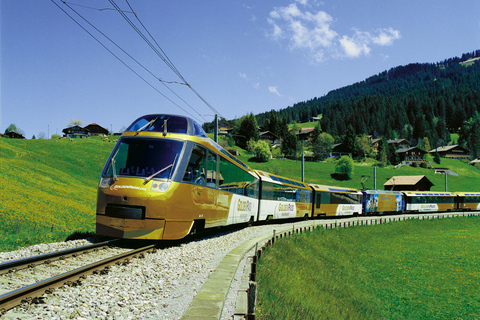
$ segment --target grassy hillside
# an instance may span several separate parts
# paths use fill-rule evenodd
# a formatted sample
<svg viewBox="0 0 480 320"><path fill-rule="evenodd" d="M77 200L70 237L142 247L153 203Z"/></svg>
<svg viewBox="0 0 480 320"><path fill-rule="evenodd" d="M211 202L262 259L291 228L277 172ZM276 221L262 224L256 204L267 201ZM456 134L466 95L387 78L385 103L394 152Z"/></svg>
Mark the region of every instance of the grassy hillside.
<svg viewBox="0 0 480 320"><path fill-rule="evenodd" d="M0 138L0 190L2 201L0 208L0 214L2 221L0 228L0 250L13 249L18 246L64 239L73 232L94 232L95 224L96 189L100 173L108 155L113 147L113 143L104 142L99 139L77 140L21 140ZM19 233L15 232L20 219ZM53 223L55 232L50 232ZM34 234L35 224L38 225Z"/></svg>
<svg viewBox="0 0 480 320"><path fill-rule="evenodd" d="M0 138L0 191L2 202L0 213L2 220L0 227L0 251L11 250L19 246L24 246L42 242L61 241L74 232L95 232L96 191L100 172L114 144L94 138L83 140L21 140ZM366 182L366 187L373 188L373 162L355 164L354 179L346 181L336 181L330 176L334 171L335 162L305 162L305 182L360 188L363 174L371 176ZM480 171L469 165L458 161L442 159L441 167L448 167L460 176L448 176L448 191L480 191ZM301 180L301 161L273 159L266 163L249 162L250 154L239 157L252 168L259 169L296 179ZM377 188L383 189L383 185L392 175L426 175L435 185L431 190L444 191L444 175L434 175L433 170L418 168L404 167L399 169L377 168ZM55 232L50 232L53 223ZM17 227L19 219L20 223L18 234ZM38 224L34 234L35 224Z"/></svg>

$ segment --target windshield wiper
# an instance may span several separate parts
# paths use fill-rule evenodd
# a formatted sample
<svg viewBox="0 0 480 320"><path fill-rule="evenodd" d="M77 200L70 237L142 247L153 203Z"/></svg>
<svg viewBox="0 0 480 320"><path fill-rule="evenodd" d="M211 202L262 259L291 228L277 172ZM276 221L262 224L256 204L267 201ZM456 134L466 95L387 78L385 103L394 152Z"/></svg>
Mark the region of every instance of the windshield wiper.
<svg viewBox="0 0 480 320"><path fill-rule="evenodd" d="M167 128L167 123L170 118L168 118L164 120L164 123L161 128L165 129L164 130L163 135L166 136L168 131Z"/></svg>
<svg viewBox="0 0 480 320"><path fill-rule="evenodd" d="M155 118L151 120L145 125L136 131L137 132L138 132L148 129L157 121L158 117Z"/></svg>
<svg viewBox="0 0 480 320"><path fill-rule="evenodd" d="M172 164L172 166L174 166L177 158L178 157L178 153L177 153L174 160ZM170 181L171 175L173 172L173 170L171 170L168 177L168 181L169 179Z"/></svg>
<svg viewBox="0 0 480 320"><path fill-rule="evenodd" d="M116 181L118 180L118 178L116 174L115 162L114 157L115 159L116 153L115 156L111 158L112 169L113 175L113 180Z"/></svg>
<svg viewBox="0 0 480 320"><path fill-rule="evenodd" d="M144 185L154 178L157 175L174 166L175 162L177 158L178 154L177 154L173 162L173 163L162 169L156 172L150 176L144 179ZM168 178L169 180L170 178L170 174Z"/></svg>

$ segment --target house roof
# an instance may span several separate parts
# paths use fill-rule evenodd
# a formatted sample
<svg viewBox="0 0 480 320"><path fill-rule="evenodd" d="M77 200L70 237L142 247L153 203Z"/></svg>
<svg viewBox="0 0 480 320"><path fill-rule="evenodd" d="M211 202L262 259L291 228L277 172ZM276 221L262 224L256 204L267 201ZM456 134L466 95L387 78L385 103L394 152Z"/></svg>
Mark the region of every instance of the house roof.
<svg viewBox="0 0 480 320"><path fill-rule="evenodd" d="M430 153L434 153L438 151L439 152L446 152L450 151L454 149L459 149L465 152L469 152L469 150L459 145L450 145L448 146L443 146L439 147L436 149L431 150Z"/></svg>
<svg viewBox="0 0 480 320"><path fill-rule="evenodd" d="M301 128L301 131L296 133L297 135L300 134L307 134L313 132L315 128Z"/></svg>
<svg viewBox="0 0 480 320"><path fill-rule="evenodd" d="M410 145L410 143L405 139L395 139L393 140L388 140L387 143L390 144L395 144L406 143Z"/></svg>
<svg viewBox="0 0 480 320"><path fill-rule="evenodd" d="M480 158L478 158L468 163L470 164L471 165L472 165L476 163L480 163Z"/></svg>
<svg viewBox="0 0 480 320"><path fill-rule="evenodd" d="M414 150L415 149L416 149L425 153L427 153L426 151L417 147L411 147L409 148L398 148L400 149L396 150L396 153L403 153Z"/></svg>
<svg viewBox="0 0 480 320"><path fill-rule="evenodd" d="M108 129L105 128L95 123L91 123L83 128L93 133L100 133L107 132L108 134Z"/></svg>
<svg viewBox="0 0 480 320"><path fill-rule="evenodd" d="M450 170L448 169L450 168L437 168L439 167L435 168L435 174L445 174L450 175L457 176L459 175L455 173Z"/></svg>
<svg viewBox="0 0 480 320"><path fill-rule="evenodd" d="M262 136L266 135L270 135L277 138L279 137L273 133L269 131L263 131L265 132L260 132L259 135Z"/></svg>
<svg viewBox="0 0 480 320"><path fill-rule="evenodd" d="M430 183L433 187L434 184L424 175L419 175L417 176L394 176L387 181L384 185L385 186L400 185L414 185L418 184L421 180L426 179L426 181Z"/></svg>
<svg viewBox="0 0 480 320"><path fill-rule="evenodd" d="M351 150L348 150L347 146L343 143L338 143L333 145L332 152L336 152L351 153Z"/></svg>

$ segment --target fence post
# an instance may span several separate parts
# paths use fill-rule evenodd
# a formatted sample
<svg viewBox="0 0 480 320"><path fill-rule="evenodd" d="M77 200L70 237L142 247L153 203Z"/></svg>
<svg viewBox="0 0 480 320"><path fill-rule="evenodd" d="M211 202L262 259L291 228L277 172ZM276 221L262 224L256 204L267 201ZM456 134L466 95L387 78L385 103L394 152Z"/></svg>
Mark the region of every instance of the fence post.
<svg viewBox="0 0 480 320"><path fill-rule="evenodd" d="M51 230L52 234L54 230L54 224L52 224Z"/></svg>

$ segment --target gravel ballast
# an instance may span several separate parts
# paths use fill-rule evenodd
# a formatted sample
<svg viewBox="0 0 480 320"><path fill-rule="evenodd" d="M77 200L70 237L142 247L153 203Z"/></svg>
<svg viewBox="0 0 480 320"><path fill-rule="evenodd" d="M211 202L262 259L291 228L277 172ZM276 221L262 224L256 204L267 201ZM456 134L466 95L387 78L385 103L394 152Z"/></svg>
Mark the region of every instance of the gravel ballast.
<svg viewBox="0 0 480 320"><path fill-rule="evenodd" d="M15 308L7 312L1 319L169 319L179 319L203 284L227 253L245 241L260 235L273 232L275 225L250 227L233 232L195 241L164 249L148 254L142 259L132 259L130 263L124 266L112 266L106 275L91 275L84 279L81 286L59 288L53 294L45 295L45 304L32 304ZM61 243L43 244L21 249L14 252L0 253L0 262L90 244L86 239ZM236 295L234 289L232 294L228 294L222 319L233 319Z"/></svg>

